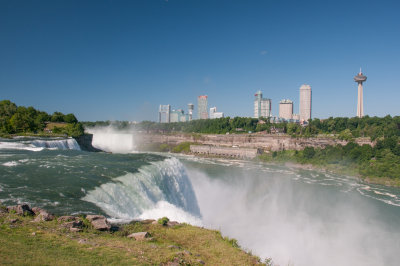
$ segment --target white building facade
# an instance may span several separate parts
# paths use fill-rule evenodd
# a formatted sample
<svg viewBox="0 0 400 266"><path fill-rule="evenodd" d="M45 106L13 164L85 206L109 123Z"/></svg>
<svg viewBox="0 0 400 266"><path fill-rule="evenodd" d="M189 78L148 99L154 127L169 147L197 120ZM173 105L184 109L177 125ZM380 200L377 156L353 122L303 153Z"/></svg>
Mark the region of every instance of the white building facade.
<svg viewBox="0 0 400 266"><path fill-rule="evenodd" d="M255 95L254 106L254 118L266 117L270 117L271 115L271 100L263 97L261 90L257 91Z"/></svg>
<svg viewBox="0 0 400 266"><path fill-rule="evenodd" d="M281 100L279 104L279 118L286 120L291 120L293 116L293 101L286 99L282 100Z"/></svg>
<svg viewBox="0 0 400 266"><path fill-rule="evenodd" d="M312 108L311 110L312 102L312 95L311 86L306 84L305 84L300 87L300 101L299 108L300 122L307 122L312 117L311 114Z"/></svg>

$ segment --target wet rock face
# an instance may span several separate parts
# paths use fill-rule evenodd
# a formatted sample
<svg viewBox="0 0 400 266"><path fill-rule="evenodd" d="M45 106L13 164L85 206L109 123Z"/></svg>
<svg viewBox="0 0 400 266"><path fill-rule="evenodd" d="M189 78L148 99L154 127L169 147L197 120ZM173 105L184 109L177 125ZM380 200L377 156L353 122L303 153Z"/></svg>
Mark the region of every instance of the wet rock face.
<svg viewBox="0 0 400 266"><path fill-rule="evenodd" d="M32 210L37 217L36 217L34 221L38 222L43 221L51 221L55 219L55 216L52 214L43 209L37 207L33 207Z"/></svg>
<svg viewBox="0 0 400 266"><path fill-rule="evenodd" d="M8 212L10 212L14 211L16 214L21 215L33 215L35 214L29 206L30 205L24 204L18 204L20 205L12 206L8 206L7 208Z"/></svg>
<svg viewBox="0 0 400 266"><path fill-rule="evenodd" d="M96 230L103 231L109 231L111 228L111 226L107 220L103 215L88 215L87 214L86 219L90 221L92 225Z"/></svg>

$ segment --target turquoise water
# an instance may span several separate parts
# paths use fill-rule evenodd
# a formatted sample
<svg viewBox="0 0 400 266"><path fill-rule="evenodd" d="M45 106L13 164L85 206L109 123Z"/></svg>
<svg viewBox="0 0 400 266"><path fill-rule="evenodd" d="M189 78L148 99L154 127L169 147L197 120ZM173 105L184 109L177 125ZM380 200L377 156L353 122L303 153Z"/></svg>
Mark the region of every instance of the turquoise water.
<svg viewBox="0 0 400 266"><path fill-rule="evenodd" d="M24 202L47 209L58 214L101 213L113 219L126 220L167 216L172 219L221 230L223 234L238 239L240 245L263 258L270 257L279 265L399 265L398 252L400 248L400 189L365 184L351 177L245 161L220 159L200 159L195 157L166 154L134 153L92 153L81 151L71 139L36 140L32 139L13 140L0 140L0 201L6 205ZM129 150L134 149L131 137L123 136L130 141ZM113 143L105 143L103 147L112 147ZM113 135L113 142L119 139L118 135ZM124 145L118 142L118 152ZM104 135L100 142L106 142Z"/></svg>

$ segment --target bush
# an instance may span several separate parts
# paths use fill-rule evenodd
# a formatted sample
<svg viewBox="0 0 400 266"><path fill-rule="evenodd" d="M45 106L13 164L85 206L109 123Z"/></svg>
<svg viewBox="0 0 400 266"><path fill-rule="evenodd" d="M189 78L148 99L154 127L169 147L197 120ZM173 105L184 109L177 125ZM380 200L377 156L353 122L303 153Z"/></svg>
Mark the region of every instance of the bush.
<svg viewBox="0 0 400 266"><path fill-rule="evenodd" d="M303 157L309 159L313 158L315 154L316 153L314 148L312 147L306 147L303 151Z"/></svg>
<svg viewBox="0 0 400 266"><path fill-rule="evenodd" d="M158 221L157 222L162 225L165 226L166 226L169 221L170 220L166 217L165 217L158 219Z"/></svg>

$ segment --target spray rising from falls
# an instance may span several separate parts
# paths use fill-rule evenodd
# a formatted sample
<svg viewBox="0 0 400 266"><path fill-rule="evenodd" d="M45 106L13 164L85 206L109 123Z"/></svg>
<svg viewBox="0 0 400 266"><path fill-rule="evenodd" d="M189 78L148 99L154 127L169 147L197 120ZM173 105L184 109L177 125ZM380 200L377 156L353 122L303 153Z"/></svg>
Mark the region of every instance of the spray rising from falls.
<svg viewBox="0 0 400 266"><path fill-rule="evenodd" d="M133 133L128 131L124 131L118 130L111 126L107 126L109 127L104 127L90 128L86 130L93 135L92 145L96 148L100 149L104 151L116 153L131 153L137 151L136 146L135 137Z"/></svg>
<svg viewBox="0 0 400 266"><path fill-rule="evenodd" d="M168 158L163 161L153 162L138 169L138 173L128 173L115 179L111 182L102 185L87 193L83 200L93 203L99 207L111 217L124 220L153 218L154 219L166 216L173 220L195 224L200 224L200 212L192 186L187 176L185 169L178 159L174 158Z"/></svg>

